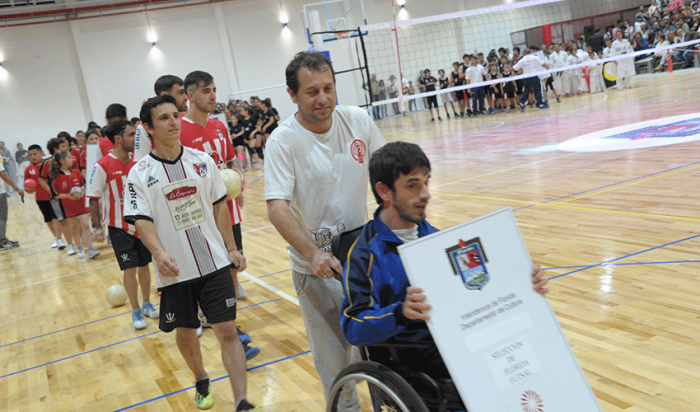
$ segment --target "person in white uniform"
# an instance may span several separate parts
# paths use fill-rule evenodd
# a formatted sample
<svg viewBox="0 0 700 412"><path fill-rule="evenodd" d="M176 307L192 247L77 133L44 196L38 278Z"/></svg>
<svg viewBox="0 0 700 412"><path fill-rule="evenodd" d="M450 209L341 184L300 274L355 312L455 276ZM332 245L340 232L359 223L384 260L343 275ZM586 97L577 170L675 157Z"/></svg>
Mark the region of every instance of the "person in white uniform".
<svg viewBox="0 0 700 412"><path fill-rule="evenodd" d="M246 259L236 248L229 213L221 213L222 208L226 208L227 191L216 163L206 152L181 146L180 141L180 117L175 98L169 95L162 95L147 100L142 106L140 116L142 123L155 142L154 150L135 164L129 172L125 186L124 219L127 223L134 224L143 242L151 253L161 300L160 329L165 332L176 331L177 346L196 379L195 405L201 409L210 409L214 403L209 377L205 370L196 330L200 325L198 310L201 306L221 346L222 361L229 376L237 411L260 411L247 401L246 357L236 329L236 294L230 269L246 270Z"/></svg>
<svg viewBox="0 0 700 412"><path fill-rule="evenodd" d="M356 107L336 106L335 77L331 62L319 52L301 52L296 55L286 68L287 91L299 110L284 122L271 134L266 146L265 189L269 220L288 243L287 247L291 263L293 281L297 294L315 365L327 400L335 377L346 366L352 362L357 355L345 338L340 327L340 311L344 294L341 282L334 277L343 271L339 261L330 253L330 242L333 235L364 225L368 220L367 207L369 155L386 143L384 137L365 111ZM341 410L359 411L360 407L354 388L343 392L339 406Z"/></svg>
<svg viewBox="0 0 700 412"><path fill-rule="evenodd" d="M624 38L623 32L621 31L616 32L617 38L612 44L612 51L614 55L620 55L632 52L632 47L628 40ZM618 64L618 75L616 80L617 84L618 90L628 89L631 88L631 83L630 76L621 76L622 71L620 67L623 63L623 61L619 59Z"/></svg>

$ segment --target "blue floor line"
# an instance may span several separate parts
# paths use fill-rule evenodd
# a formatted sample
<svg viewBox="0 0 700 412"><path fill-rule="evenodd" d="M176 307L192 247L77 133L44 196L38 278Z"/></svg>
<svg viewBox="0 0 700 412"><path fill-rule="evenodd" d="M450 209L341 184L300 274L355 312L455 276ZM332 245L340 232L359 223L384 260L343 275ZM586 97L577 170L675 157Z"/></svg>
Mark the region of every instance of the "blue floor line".
<svg viewBox="0 0 700 412"><path fill-rule="evenodd" d="M185 388L166 394L129 406L113 411L114 412L121 412L144 405L158 400L163 399L176 394L190 390L195 388L195 385ZM310 351L306 351L293 355L285 357L263 364L247 369L248 371L252 371L258 369L274 364L290 359L310 353ZM228 375L212 379L211 382L216 382L228 378Z"/></svg>
<svg viewBox="0 0 700 412"><path fill-rule="evenodd" d="M646 265L671 264L688 263L700 263L700 260L682 260L678 261L667 261L647 262L625 263L621 263L601 264L600 267L611 266L623 266ZM585 265L579 265L577 266L556 267L542 268L541 270L545 271L547 270L570 269L575 269L589 267Z"/></svg>
<svg viewBox="0 0 700 412"><path fill-rule="evenodd" d="M548 279L554 279L565 276L582 271L587 270L591 268L604 266L608 265L613 262L634 256L654 250L675 244L682 242L700 237L700 234L675 241L641 251L630 254L600 263L598 264L586 266L576 270L572 271Z"/></svg>
<svg viewBox="0 0 700 412"><path fill-rule="evenodd" d="M114 343L66 357L22 370L14 372L1 376L0 375L0 379L18 374L62 361L94 352L100 350L124 343L134 340L153 335L159 333L163 332L159 330L157 331L138 336L122 341ZM277 302L283 300L281 298L258 303L237 309L240 311L249 308L261 305L266 303ZM93 321L92 323L97 321Z"/></svg>

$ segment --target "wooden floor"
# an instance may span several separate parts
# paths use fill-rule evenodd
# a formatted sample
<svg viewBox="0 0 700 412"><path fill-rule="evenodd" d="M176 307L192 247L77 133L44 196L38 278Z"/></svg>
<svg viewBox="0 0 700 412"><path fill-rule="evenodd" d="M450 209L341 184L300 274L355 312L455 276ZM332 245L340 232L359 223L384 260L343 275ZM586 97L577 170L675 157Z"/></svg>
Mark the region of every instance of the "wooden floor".
<svg viewBox="0 0 700 412"><path fill-rule="evenodd" d="M533 260L542 264L551 280L550 303L592 387L605 412L697 412L700 404L700 217L699 213L700 142L644 149L586 153L556 151L520 151L561 142L586 133L634 122L700 111L698 89L700 70L635 78L632 90L566 98L546 111L530 110L481 118L430 123L427 112L377 122L388 141L403 139L421 144L432 162L430 222L437 227L449 226L507 206L512 207ZM50 249L51 239L31 195L23 205L16 195L10 198L9 238L21 241L21 249L0 255L0 411L193 411L193 378L176 347L174 337L160 332L152 319L146 330L134 332L126 307L111 309L104 300L104 290L122 279L110 246L100 243L101 256L90 262ZM244 210L244 245L250 268L242 278L249 297L240 304L239 320L263 352L249 363L249 398L267 411L323 411L324 404L291 280L285 243L266 219L262 173L249 173ZM217 404L212 411L233 410L232 393L220 360L219 345L210 330L200 339ZM376 205L369 198L368 209L372 212Z"/></svg>

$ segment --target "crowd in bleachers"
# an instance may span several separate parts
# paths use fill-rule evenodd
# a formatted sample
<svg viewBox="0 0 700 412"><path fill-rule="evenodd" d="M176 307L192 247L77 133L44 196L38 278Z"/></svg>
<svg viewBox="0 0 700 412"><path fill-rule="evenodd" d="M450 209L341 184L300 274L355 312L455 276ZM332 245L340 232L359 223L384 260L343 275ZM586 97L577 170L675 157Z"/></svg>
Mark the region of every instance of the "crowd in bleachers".
<svg viewBox="0 0 700 412"><path fill-rule="evenodd" d="M622 18L604 28L598 28L588 37L581 36L561 43L541 44L538 55L553 69L588 62L587 68L560 71L543 79L543 88L559 101L559 96L572 96L584 93L598 93L607 91L601 59L613 56L623 51L650 50L649 54L635 57L637 61L651 59L654 73L668 68L669 62L677 68L689 68L694 66L694 59L700 48L697 44L684 48L665 50L657 49L661 47L696 40L700 35L700 3L696 1L667 1L655 0L648 6L641 6L635 16L634 24ZM422 70L414 80L404 77L400 83L393 74L387 82L372 75L371 81L363 86L371 95L372 101L376 102L397 97L400 86L406 96L468 84L476 84L488 80L503 79L503 82L484 87L473 87L463 91L445 93L434 96L408 100L400 110L398 103L376 106L371 110L375 121L389 116L409 113L428 109L435 121L434 108L437 113L438 120L442 120L440 106L444 109L447 117L471 117L510 111L516 107L516 102L523 90L523 80L512 81L507 78L522 73L511 69L522 57L521 49L513 46L513 50L502 48L492 50L486 55L476 50L463 55L463 63L454 61L451 73L446 73L442 68L438 70L438 77L431 76L431 69ZM619 89L630 88L629 78L622 78L617 81ZM529 100L531 106L535 103L531 96Z"/></svg>

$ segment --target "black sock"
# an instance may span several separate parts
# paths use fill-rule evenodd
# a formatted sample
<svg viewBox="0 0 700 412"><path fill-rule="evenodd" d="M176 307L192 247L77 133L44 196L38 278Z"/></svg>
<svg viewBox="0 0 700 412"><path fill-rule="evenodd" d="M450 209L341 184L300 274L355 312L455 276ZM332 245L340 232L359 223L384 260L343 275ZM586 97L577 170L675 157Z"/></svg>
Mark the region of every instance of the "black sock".
<svg viewBox="0 0 700 412"><path fill-rule="evenodd" d="M264 155L262 147L259 147L255 148L256 152L258 155L260 159L264 159Z"/></svg>
<svg viewBox="0 0 700 412"><path fill-rule="evenodd" d="M244 398L237 402L236 409L237 412L241 412L246 411L253 409L254 409L254 406L247 401L248 400Z"/></svg>
<svg viewBox="0 0 700 412"><path fill-rule="evenodd" d="M202 378L197 380L196 383L196 390L201 396L206 397L209 395L209 391L210 381L208 374L204 374L206 375Z"/></svg>

